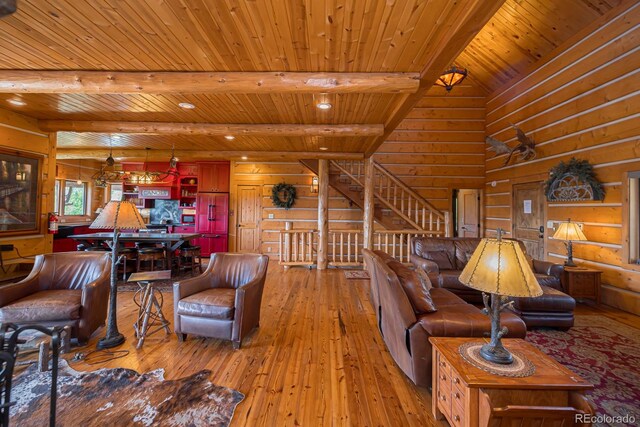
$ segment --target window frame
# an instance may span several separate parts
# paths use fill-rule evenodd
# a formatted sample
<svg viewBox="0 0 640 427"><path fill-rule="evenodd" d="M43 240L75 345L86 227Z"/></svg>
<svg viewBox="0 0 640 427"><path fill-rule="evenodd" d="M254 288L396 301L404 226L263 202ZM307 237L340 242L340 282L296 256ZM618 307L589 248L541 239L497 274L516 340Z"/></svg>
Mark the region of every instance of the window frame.
<svg viewBox="0 0 640 427"><path fill-rule="evenodd" d="M78 181L65 178L56 178L54 186L54 207L53 211L56 212L61 219L72 220L76 220L81 219L85 220L90 217L89 211L91 204L91 187L87 181L81 180L84 190L84 213L79 215L64 215L64 199L66 187L66 183L69 182L75 183Z"/></svg>
<svg viewBox="0 0 640 427"><path fill-rule="evenodd" d="M623 188L623 202L622 235L622 260L623 267L631 270L640 271L640 175L640 171L629 171L624 175Z"/></svg>

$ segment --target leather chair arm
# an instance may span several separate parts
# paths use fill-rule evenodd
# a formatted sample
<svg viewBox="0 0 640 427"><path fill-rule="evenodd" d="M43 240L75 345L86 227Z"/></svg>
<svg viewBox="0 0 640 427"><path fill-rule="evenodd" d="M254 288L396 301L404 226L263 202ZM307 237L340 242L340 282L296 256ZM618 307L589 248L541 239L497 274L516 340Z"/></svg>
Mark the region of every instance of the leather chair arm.
<svg viewBox="0 0 640 427"><path fill-rule="evenodd" d="M102 324L106 316L106 309L107 305L103 302L109 299L110 282L109 277L104 275L94 281L83 285L82 289L81 302L82 316L85 322L89 325L98 325Z"/></svg>
<svg viewBox="0 0 640 427"><path fill-rule="evenodd" d="M258 277L253 280L243 285L236 289L235 300L235 306L236 312L234 316L234 326L232 334L232 340L239 341L241 336L248 332L252 325L259 323L259 317L263 285L264 287L264 277Z"/></svg>
<svg viewBox="0 0 640 427"><path fill-rule="evenodd" d="M37 276L30 276L17 283L10 284L2 287L2 292L0 292L0 307L3 307L13 302L39 291L40 290L39 281Z"/></svg>
<svg viewBox="0 0 640 427"><path fill-rule="evenodd" d="M211 281L206 271L205 273L196 277L184 280L178 282L174 282L173 286L174 300L176 303L180 300L184 298L194 294L205 290L211 288Z"/></svg>
<svg viewBox="0 0 640 427"><path fill-rule="evenodd" d="M439 268L437 264L433 261L426 259L414 254L410 255L410 260L413 265L418 268L422 268L425 272L430 273L434 273L439 274Z"/></svg>
<svg viewBox="0 0 640 427"><path fill-rule="evenodd" d="M564 271L564 267L563 265L541 260L535 260L534 258L533 263L534 267L534 271L539 274L544 274L555 277L561 280Z"/></svg>

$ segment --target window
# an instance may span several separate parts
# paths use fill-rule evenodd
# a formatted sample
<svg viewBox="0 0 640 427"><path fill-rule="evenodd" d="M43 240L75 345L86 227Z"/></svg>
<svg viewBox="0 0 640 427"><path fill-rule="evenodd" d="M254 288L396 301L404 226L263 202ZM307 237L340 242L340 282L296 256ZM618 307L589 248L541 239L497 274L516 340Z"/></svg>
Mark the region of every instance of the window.
<svg viewBox="0 0 640 427"><path fill-rule="evenodd" d="M81 216L86 214L87 196L87 185L85 182L65 181L64 192L64 199L62 212L64 216Z"/></svg>
<svg viewBox="0 0 640 427"><path fill-rule="evenodd" d="M627 263L640 264L640 172L629 172L627 182L628 190L628 208L626 214L629 234L628 237L628 252Z"/></svg>
<svg viewBox="0 0 640 427"><path fill-rule="evenodd" d="M59 203L60 187L60 180L55 180L54 193L54 206L53 210L58 214L62 213L61 212Z"/></svg>
<svg viewBox="0 0 640 427"><path fill-rule="evenodd" d="M122 200L123 185L121 183L119 184L110 184L110 196L109 200L112 201L118 201Z"/></svg>

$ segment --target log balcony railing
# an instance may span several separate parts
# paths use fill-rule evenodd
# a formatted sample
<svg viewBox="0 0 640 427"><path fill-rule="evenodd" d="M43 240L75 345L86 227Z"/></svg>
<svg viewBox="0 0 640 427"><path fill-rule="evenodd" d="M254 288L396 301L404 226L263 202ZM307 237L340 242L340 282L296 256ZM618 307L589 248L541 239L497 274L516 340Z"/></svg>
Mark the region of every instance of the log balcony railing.
<svg viewBox="0 0 640 427"><path fill-rule="evenodd" d="M279 231L279 261L282 266L306 266L311 267L316 265L317 230L300 230L291 229ZM344 266L362 266L363 230L352 229L354 230L329 230L328 253L328 264L335 267ZM386 252L401 262L410 263L411 247L411 239L418 236L424 236L435 237L444 235L444 230L425 231L415 230L378 230L373 233L373 249Z"/></svg>

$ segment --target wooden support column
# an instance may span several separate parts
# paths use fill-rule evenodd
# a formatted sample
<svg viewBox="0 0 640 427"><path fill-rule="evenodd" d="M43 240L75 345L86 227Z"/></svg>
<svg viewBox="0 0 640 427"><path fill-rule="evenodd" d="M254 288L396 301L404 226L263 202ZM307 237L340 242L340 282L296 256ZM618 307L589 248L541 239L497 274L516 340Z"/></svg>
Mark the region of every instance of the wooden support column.
<svg viewBox="0 0 640 427"><path fill-rule="evenodd" d="M320 271L326 269L328 264L328 203L329 181L329 161L325 159L320 159L318 169L319 186L318 191L318 236L317 259L317 267Z"/></svg>
<svg viewBox="0 0 640 427"><path fill-rule="evenodd" d="M364 238L363 245L365 249L373 249L374 214L374 175L373 158L370 156L364 160L365 171L364 184L364 215L363 234Z"/></svg>

